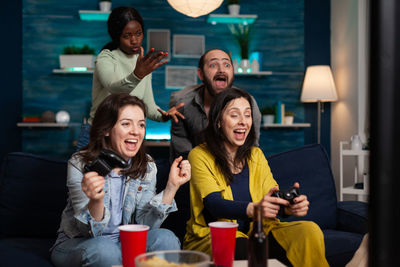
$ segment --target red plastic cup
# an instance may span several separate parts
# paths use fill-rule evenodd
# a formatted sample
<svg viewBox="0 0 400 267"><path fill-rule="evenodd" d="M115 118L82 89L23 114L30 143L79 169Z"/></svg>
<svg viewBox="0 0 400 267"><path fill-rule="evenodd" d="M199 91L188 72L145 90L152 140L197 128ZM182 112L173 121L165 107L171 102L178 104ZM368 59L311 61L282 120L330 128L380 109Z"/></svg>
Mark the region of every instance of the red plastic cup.
<svg viewBox="0 0 400 267"><path fill-rule="evenodd" d="M118 226L120 233L120 238L122 258L122 262L124 267L135 267L135 257L138 255L146 252L147 233L150 227L146 225L132 224L128 225Z"/></svg>
<svg viewBox="0 0 400 267"><path fill-rule="evenodd" d="M233 265L235 250L236 232L238 225L237 223L229 222L213 222L208 224L210 228L212 245L212 257L215 265L227 267L232 267Z"/></svg>

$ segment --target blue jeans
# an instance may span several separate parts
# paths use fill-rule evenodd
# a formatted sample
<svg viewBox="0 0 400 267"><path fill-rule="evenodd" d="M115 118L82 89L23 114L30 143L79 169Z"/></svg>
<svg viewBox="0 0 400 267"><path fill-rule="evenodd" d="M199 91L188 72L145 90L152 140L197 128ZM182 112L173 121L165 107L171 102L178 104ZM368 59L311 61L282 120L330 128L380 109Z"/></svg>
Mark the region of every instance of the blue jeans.
<svg viewBox="0 0 400 267"><path fill-rule="evenodd" d="M87 123L83 124L82 125L80 135L79 135L77 144L76 151L78 151L83 147L89 144L90 138L90 131L91 125Z"/></svg>
<svg viewBox="0 0 400 267"><path fill-rule="evenodd" d="M60 244L54 248L51 255L51 259L54 265L58 267L90 266L109 267L113 265L122 265L120 242L115 242L108 238L100 236L101 237L87 238L72 238ZM159 228L159 229L148 230L146 251L148 252L162 250L180 250L180 242L171 230Z"/></svg>

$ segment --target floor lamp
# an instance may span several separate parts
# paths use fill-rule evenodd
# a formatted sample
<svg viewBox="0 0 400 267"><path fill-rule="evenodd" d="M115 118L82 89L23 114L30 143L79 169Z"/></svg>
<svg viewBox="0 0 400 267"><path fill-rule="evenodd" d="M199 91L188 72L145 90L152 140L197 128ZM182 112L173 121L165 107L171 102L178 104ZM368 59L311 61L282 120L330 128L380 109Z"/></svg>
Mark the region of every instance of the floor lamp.
<svg viewBox="0 0 400 267"><path fill-rule="evenodd" d="M318 102L318 144L320 144L321 120L321 113L324 112L323 107L323 102L332 102L338 99L332 73L330 67L326 65L316 65L307 67L302 89L301 98L301 102Z"/></svg>

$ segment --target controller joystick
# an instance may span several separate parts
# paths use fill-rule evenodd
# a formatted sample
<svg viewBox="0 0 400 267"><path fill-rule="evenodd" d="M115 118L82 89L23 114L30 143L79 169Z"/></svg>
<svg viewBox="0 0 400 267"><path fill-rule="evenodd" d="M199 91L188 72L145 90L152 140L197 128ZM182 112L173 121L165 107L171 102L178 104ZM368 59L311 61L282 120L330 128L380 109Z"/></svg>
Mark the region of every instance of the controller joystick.
<svg viewBox="0 0 400 267"><path fill-rule="evenodd" d="M111 170L117 167L121 168L125 168L129 165L121 156L114 152L110 150L106 149L102 149L99 154L98 158L97 158L90 163L89 163L84 166L84 170L85 172L96 171L99 175L104 177L111 172Z"/></svg>
<svg viewBox="0 0 400 267"><path fill-rule="evenodd" d="M290 202L290 204L294 204L293 199L301 195L300 194L299 189L295 187L292 187L287 190L279 190L272 193L272 196L284 199Z"/></svg>

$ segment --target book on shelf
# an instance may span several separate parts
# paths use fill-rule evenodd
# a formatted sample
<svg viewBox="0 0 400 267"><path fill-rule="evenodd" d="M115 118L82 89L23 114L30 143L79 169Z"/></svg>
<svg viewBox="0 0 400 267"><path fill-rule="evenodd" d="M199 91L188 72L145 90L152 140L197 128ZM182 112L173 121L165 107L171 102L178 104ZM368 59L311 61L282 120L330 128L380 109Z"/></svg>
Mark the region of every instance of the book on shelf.
<svg viewBox="0 0 400 267"><path fill-rule="evenodd" d="M275 123L279 124L283 124L285 120L285 107L284 103L281 102L283 101L278 101L276 105L276 110L275 115L276 113Z"/></svg>

